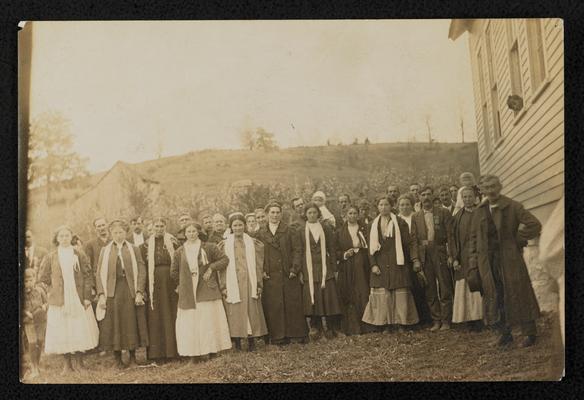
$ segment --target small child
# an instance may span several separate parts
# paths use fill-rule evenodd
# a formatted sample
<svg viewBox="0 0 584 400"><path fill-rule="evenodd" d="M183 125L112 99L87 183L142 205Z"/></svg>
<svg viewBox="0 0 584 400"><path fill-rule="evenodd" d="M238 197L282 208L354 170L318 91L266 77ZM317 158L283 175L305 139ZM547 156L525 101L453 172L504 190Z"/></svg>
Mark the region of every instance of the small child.
<svg viewBox="0 0 584 400"><path fill-rule="evenodd" d="M41 352L44 344L44 340L46 325L47 301L47 296L45 291L42 287L36 283L36 271L30 267L25 270L24 284L25 292L24 296L23 321L24 332L28 346L29 357L32 365L29 378L35 378L39 376L40 372L39 367Z"/></svg>

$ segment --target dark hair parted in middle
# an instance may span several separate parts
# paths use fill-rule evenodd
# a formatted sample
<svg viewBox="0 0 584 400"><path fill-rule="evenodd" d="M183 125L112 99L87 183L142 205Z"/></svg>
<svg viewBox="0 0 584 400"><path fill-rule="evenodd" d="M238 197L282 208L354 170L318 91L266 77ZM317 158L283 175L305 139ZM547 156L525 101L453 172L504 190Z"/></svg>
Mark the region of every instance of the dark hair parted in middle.
<svg viewBox="0 0 584 400"><path fill-rule="evenodd" d="M322 216L322 213L320 209L314 202L310 202L305 206L304 213L304 217L307 217L307 212L311 209L316 209L318 214L318 216L319 220Z"/></svg>

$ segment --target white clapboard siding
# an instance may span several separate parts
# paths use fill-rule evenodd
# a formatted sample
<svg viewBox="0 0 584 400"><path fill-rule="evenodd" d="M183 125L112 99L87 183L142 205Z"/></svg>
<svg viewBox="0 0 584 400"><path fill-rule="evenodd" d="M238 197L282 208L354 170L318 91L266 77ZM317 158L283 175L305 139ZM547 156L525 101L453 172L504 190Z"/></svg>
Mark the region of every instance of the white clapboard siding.
<svg viewBox="0 0 584 400"><path fill-rule="evenodd" d="M511 85L506 20L499 19L487 20L473 20L469 30L469 43L473 82L480 168L482 174L488 173L498 175L504 187L503 192L514 199L523 203L527 209L534 209L558 200L563 193L564 179L564 74L563 24L560 19L549 18L541 21L547 74L543 90L536 88L536 93L532 91L526 23L524 19L515 20L514 24L517 37L524 106L524 110L516 114L506 106L507 98L511 93ZM497 142L493 136L491 89L485 81L485 94L488 100L487 119L489 132L484 131L482 111L483 99L480 92L477 59L477 53L480 48L483 62L483 69L487 75L487 54L485 42L485 29L488 25L491 34L494 76L496 81L500 116L501 137ZM490 136L490 146L487 146L486 134Z"/></svg>

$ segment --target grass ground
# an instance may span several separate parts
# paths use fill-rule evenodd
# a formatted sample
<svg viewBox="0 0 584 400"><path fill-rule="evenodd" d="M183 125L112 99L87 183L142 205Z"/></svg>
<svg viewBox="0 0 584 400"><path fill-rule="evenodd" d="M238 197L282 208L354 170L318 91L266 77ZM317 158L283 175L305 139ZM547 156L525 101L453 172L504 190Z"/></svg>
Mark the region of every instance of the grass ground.
<svg viewBox="0 0 584 400"><path fill-rule="evenodd" d="M546 314L538 322L538 341L534 347L524 349L517 347L517 340L508 350L499 350L492 344L498 338L494 331L470 332L460 326L450 331L433 333L423 329L401 333L374 333L328 340L324 339L304 345L296 344L281 347L275 346L266 346L260 341L256 352L251 353L228 350L215 359L193 363L186 359L175 360L159 366L150 365L131 368L121 371L114 369L112 356L95 354L86 356L87 372L61 376L62 360L56 356L43 356L41 364L42 376L29 383L250 383L273 382L325 382L426 381L557 380L559 376L558 367L563 359L562 350L557 347L557 335L554 315Z"/></svg>

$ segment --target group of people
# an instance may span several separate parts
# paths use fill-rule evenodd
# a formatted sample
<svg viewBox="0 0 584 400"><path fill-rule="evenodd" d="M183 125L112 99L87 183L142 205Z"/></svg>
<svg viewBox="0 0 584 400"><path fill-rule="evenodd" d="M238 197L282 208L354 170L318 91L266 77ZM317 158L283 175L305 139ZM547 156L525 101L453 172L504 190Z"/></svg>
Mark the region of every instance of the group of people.
<svg viewBox="0 0 584 400"><path fill-rule="evenodd" d="M307 205L300 196L291 200L292 215L284 222L281 203L273 201L251 213L202 214L196 223L188 212L178 217L180 229L174 234L167 232L167 219L155 218L148 230L139 217L130 221L94 219L96 237L83 245L68 227L58 227L54 237L55 251L48 252L34 245L31 232L27 231L26 253L24 326L34 372L38 375L38 362L43 344L45 353L64 354L64 373L83 367L83 352L96 348L113 352L118 368L126 368L121 351L129 351L129 364L136 363L135 350L145 346L148 359L158 362L180 356L209 358L228 348L254 350L257 338L276 345L378 331L401 331L428 323L430 331L448 331L453 323L467 323L472 331L491 324L500 330L499 346L507 346L513 341L511 326L520 324L524 337L520 346L532 346L536 340L535 321L540 313L521 250L540 233L541 223L518 203L501 194L502 185L496 175L481 176L477 185L472 173L462 173L459 186L443 187L436 191L430 186L411 185L407 194L400 194L399 187L391 184L385 194L374 201L373 208L366 198L353 202L348 194L338 196L339 211L330 212L324 192L316 191Z"/></svg>

